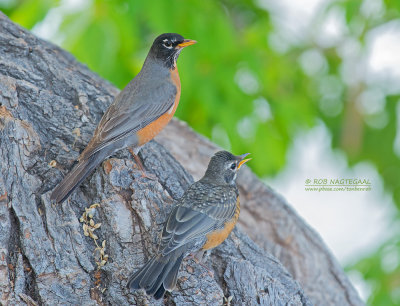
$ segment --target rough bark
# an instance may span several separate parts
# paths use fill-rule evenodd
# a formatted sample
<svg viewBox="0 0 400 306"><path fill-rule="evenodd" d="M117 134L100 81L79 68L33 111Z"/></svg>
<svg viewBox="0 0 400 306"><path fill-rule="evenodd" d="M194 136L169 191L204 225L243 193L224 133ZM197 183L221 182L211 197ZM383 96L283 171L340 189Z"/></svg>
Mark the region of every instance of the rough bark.
<svg viewBox="0 0 400 306"><path fill-rule="evenodd" d="M129 274L143 264L148 257L155 253L159 230L175 199L180 197L191 182L201 176L211 155L217 150L216 146L193 132L182 122L175 119L157 139L144 146L140 154L148 171L157 175L158 180L149 180L141 176L128 152L123 150L104 162L63 205L52 205L49 201L50 192L72 165L89 140L99 119L118 90L77 62L71 55L59 48L34 36L0 14L0 299L1 304L90 305L164 304L168 305L197 304L221 305L230 297L233 305L305 305L312 304L361 305L362 303L342 270L317 234L302 221L284 200L263 184L246 168L239 178L242 208L239 226L224 243L209 254L207 263L214 271L214 276L192 261L185 261L179 273L177 289L160 301L151 300L141 291L131 294L125 287ZM90 219L102 225L90 233ZM85 211L95 202L101 205Z"/></svg>

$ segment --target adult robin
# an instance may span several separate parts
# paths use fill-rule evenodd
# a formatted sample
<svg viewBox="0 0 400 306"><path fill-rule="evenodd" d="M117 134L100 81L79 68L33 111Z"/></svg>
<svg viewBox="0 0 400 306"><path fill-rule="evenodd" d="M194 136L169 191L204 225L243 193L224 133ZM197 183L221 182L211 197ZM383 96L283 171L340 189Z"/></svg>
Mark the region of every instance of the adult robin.
<svg viewBox="0 0 400 306"><path fill-rule="evenodd" d="M176 284L178 271L184 256L198 252L202 253L219 245L225 240L233 229L238 219L240 210L239 193L236 184L236 178L238 171L243 164L251 159L244 159L248 154L235 156L226 151L220 151L213 156L203 177L189 187L173 209L164 225L157 254L140 269L130 277L127 286L131 289L144 289L148 295L152 295L157 299L161 298L166 290L172 291Z"/></svg>
<svg viewBox="0 0 400 306"><path fill-rule="evenodd" d="M61 204L104 159L121 149L129 147L132 154L143 174L143 167L137 154L141 146L155 137L172 118L179 103L181 88L180 80L176 63L179 55L184 47L196 44L194 40L184 39L181 35L173 33L167 33L159 36L155 39L140 72L117 96L105 113L96 129L92 138L78 159L78 163L64 178L51 194L51 200Z"/></svg>

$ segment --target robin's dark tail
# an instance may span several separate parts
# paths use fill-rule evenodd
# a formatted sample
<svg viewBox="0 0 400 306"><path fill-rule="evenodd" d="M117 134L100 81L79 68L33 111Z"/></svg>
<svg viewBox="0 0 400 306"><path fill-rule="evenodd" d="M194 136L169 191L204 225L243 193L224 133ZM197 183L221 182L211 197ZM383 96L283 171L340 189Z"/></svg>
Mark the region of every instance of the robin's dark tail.
<svg viewBox="0 0 400 306"><path fill-rule="evenodd" d="M128 282L127 287L131 289L144 289L148 295L153 295L155 299L160 299L164 294L166 290L172 291L175 287L177 280L177 275L183 258L183 254L176 259L173 253L172 255L163 256L159 255L154 257L135 273L130 278Z"/></svg>
<svg viewBox="0 0 400 306"><path fill-rule="evenodd" d="M53 191L49 199L58 203L61 203L66 200L71 193L85 180L87 176L91 174L100 162L101 163L104 158L103 154L99 152L91 156L87 159L82 160L77 164L74 167L63 179L59 184Z"/></svg>

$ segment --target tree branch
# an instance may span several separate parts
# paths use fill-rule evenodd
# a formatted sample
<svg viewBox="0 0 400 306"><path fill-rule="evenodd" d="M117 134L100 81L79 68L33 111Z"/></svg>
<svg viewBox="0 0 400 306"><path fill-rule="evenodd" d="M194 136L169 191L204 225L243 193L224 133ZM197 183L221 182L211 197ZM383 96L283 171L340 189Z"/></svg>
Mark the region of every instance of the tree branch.
<svg viewBox="0 0 400 306"><path fill-rule="evenodd" d="M140 154L148 171L157 175L157 182L142 177L129 153L125 149L104 162L63 205L52 205L49 200L49 193L69 169L89 140L104 111L118 92L113 86L96 75L63 50L36 37L10 21L0 12L0 273L0 302L4 304L73 304L92 305L115 304L119 305L155 303L141 291L130 293L125 287L128 276L154 254L160 228L173 205L173 199L179 198L190 183L202 176L210 157L217 149L213 144L195 133L180 121L174 120L158 138L144 146ZM207 262L216 272L212 278L203 267L191 261L185 261L178 275L178 288L159 302L168 305L188 303L197 304L221 305L225 298L232 296L232 304L245 305L261 304L265 305L286 304L296 305L321 304L362 305L360 300L342 270L316 233L308 227L282 199L258 180L249 169L245 169L239 179L242 207L240 225L224 243L212 252ZM294 280L288 271L301 283Z"/></svg>

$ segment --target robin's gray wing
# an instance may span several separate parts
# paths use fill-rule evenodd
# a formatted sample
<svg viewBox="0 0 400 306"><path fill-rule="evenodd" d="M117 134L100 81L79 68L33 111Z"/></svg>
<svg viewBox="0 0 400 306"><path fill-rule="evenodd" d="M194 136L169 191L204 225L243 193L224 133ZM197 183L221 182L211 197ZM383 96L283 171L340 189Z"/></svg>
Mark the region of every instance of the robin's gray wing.
<svg viewBox="0 0 400 306"><path fill-rule="evenodd" d="M126 89L121 92L103 116L96 130L92 139L83 153L82 158L86 158L97 152L107 146L111 145L115 142L120 140L129 135L138 131L160 117L171 109L174 104L177 92L176 86L169 81L165 81L157 87L144 90L136 89L128 85Z"/></svg>
<svg viewBox="0 0 400 306"><path fill-rule="evenodd" d="M216 193L210 192L207 197L203 198L204 200L191 207L187 205L179 205L175 207L169 216L162 233L161 240L160 251L165 255L182 246L195 240L203 237L212 231L223 228L224 224L235 215L237 196L236 191L232 190L228 193L221 193L221 191ZM193 201L197 203L198 199L194 198ZM186 198L185 201L190 200Z"/></svg>

